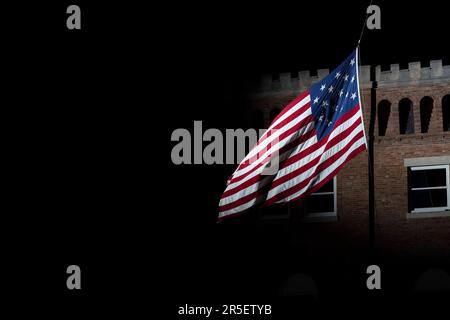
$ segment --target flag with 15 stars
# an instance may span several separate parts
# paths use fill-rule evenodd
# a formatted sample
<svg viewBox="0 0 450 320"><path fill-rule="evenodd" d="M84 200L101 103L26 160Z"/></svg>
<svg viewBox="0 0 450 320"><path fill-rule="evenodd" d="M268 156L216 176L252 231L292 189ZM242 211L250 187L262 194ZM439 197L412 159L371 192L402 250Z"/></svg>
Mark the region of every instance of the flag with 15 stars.
<svg viewBox="0 0 450 320"><path fill-rule="evenodd" d="M358 69L358 49L355 49L339 66L328 75L314 84L285 107L261 137L255 146L243 160L228 181L227 187L219 202L219 220L246 211L252 207L259 205L267 206L276 203L284 203L299 200L318 190L335 176L344 166L349 161L367 148L359 88ZM273 167L273 163L277 164L275 170L267 170L268 167Z"/></svg>

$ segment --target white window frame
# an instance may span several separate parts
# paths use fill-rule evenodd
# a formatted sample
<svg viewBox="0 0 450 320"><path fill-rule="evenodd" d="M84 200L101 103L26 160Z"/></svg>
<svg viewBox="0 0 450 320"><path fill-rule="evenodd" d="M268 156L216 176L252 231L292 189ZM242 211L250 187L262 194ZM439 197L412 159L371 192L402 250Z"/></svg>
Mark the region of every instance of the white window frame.
<svg viewBox="0 0 450 320"><path fill-rule="evenodd" d="M447 207L441 207L419 208L413 208L411 213L417 213L438 212L442 212L450 209L450 165L431 165L429 166L414 166L409 167L411 171L431 170L440 169L446 169L446 186L439 187L409 188L408 193L412 191L429 190L434 190L447 189Z"/></svg>
<svg viewBox="0 0 450 320"><path fill-rule="evenodd" d="M333 217L337 217L337 176L333 177L333 192L319 192L311 193L310 197L316 195L328 195L333 194L334 205L333 212L323 212L307 213L305 217L309 219L310 218L314 218Z"/></svg>

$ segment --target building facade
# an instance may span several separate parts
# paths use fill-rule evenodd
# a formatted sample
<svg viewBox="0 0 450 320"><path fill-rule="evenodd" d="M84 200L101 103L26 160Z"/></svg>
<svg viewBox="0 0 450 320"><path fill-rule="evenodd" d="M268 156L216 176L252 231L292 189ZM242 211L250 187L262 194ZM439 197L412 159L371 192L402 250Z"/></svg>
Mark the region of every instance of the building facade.
<svg viewBox="0 0 450 320"><path fill-rule="evenodd" d="M384 256L403 257L425 257L450 261L450 76L450 66L443 66L441 60L435 60L423 68L419 62L409 63L408 69L401 70L398 64L391 65L389 70L383 71L377 66L371 82L370 66L360 66L360 85L365 127L368 136L371 117L371 104L375 103L373 148L375 209L375 246ZM260 210L260 223L277 222L287 228L291 243L314 256L322 254L327 259L345 259L367 249L369 233L369 177L368 152L363 152L348 163L335 179L315 194L295 205ZM302 71L297 74L287 73L262 77L259 88L249 95L250 119L255 127L267 126L282 108L308 87L328 74L328 70L320 69L314 77L307 71Z"/></svg>

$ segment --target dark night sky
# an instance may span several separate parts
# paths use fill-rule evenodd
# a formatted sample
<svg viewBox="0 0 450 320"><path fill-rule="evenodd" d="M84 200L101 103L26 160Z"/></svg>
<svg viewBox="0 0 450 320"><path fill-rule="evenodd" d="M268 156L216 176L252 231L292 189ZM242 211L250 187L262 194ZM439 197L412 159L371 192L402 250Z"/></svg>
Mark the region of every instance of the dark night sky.
<svg viewBox="0 0 450 320"><path fill-rule="evenodd" d="M356 6L353 2L336 1L332 2L311 2L293 5L284 2L268 5L256 5L244 7L233 5L218 5L205 12L189 4L193 14L187 14L182 10L171 15L172 30L162 36L166 39L169 48L178 48L172 52L175 64L200 66L211 70L224 69L239 73L286 71L305 69L312 69L334 65L356 45L365 16L366 3L360 0ZM424 60L440 58L445 54L445 45L446 15L439 2L429 2L425 5L408 3L374 1L381 7L382 21L382 29L377 31L366 30L362 44L363 63L372 64L388 64L419 59Z"/></svg>

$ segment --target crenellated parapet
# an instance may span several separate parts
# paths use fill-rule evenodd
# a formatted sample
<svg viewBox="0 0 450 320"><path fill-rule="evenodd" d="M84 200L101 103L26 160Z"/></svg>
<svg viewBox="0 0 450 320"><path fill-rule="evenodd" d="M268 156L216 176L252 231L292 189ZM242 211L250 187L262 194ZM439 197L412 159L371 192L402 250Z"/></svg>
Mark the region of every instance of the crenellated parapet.
<svg viewBox="0 0 450 320"><path fill-rule="evenodd" d="M450 81L450 66L443 66L442 60L432 60L429 67L422 67L420 62L410 62L407 69L400 69L399 64L391 64L390 70L385 71L381 71L381 66L376 66L375 71L375 76L378 83L378 87L394 87L403 86L439 84Z"/></svg>
<svg viewBox="0 0 450 320"><path fill-rule="evenodd" d="M389 70L381 71L381 66L375 66L375 79L378 83L378 87L390 87L407 86L427 84L438 84L445 83L450 81L450 66L443 66L442 60L432 60L429 67L422 67L420 62L410 62L407 69L400 69L400 64L391 64ZM294 73L289 72L281 73L277 76L271 75L262 75L260 82L254 93L274 93L279 92L294 93L298 93L309 88L313 84L319 81L329 74L329 69L317 69L317 75L312 76L310 71L301 71ZM359 76L361 89L366 89L372 86L370 78L370 66L364 65L359 67Z"/></svg>
<svg viewBox="0 0 450 320"><path fill-rule="evenodd" d="M258 93L274 92L285 91L293 93L297 93L306 90L313 84L321 80L329 74L329 69L317 69L317 75L312 76L310 71L300 71L294 74L287 72L279 74L279 78L272 75L265 75L261 77L260 84L256 91ZM370 66L360 66L360 83L362 87L370 87Z"/></svg>

